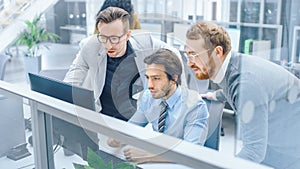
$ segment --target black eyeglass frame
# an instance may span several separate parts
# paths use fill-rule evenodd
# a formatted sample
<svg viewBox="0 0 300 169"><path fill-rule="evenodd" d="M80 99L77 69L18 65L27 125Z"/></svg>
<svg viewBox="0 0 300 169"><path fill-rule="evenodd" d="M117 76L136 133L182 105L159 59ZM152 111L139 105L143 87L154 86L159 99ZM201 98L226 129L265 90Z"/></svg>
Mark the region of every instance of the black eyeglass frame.
<svg viewBox="0 0 300 169"><path fill-rule="evenodd" d="M100 35L100 33L98 33L97 36L98 41L101 43L107 43L107 42L109 38L110 43L113 44L117 44L121 41L119 40L127 33L125 33L120 36L110 36ZM111 39L114 38L116 39Z"/></svg>

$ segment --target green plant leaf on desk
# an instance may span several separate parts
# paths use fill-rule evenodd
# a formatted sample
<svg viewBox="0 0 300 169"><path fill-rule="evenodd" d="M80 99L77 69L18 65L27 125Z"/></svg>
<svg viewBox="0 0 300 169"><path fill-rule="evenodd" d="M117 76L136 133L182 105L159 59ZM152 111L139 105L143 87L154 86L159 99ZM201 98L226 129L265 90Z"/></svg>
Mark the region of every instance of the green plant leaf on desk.
<svg viewBox="0 0 300 169"><path fill-rule="evenodd" d="M104 160L93 151L93 150L89 148L88 147L87 158L88 165L84 165L75 163L73 163L74 168L77 169L135 169L136 167L136 163L126 162L122 162L118 164L114 167L112 161L106 164Z"/></svg>
<svg viewBox="0 0 300 169"><path fill-rule="evenodd" d="M136 163L124 162L117 164L115 168L113 169L135 169L136 167Z"/></svg>
<svg viewBox="0 0 300 169"><path fill-rule="evenodd" d="M73 164L74 168L77 169L94 169L92 167L85 165L74 163Z"/></svg>
<svg viewBox="0 0 300 169"><path fill-rule="evenodd" d="M93 151L89 148L88 147L87 158L89 166L93 167L95 169L112 169L112 162L111 162L107 164L105 163L103 159L102 159Z"/></svg>

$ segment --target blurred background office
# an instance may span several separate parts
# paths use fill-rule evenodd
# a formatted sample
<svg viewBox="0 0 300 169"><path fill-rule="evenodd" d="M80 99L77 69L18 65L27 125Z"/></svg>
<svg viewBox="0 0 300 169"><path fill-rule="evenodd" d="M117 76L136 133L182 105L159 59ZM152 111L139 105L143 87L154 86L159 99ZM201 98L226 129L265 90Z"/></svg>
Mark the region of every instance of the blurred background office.
<svg viewBox="0 0 300 169"><path fill-rule="evenodd" d="M189 24L201 20L213 21L227 28L232 34L233 48L241 53L251 53L260 56L278 63L284 63L290 66L299 64L299 45L300 40L299 31L299 2L295 0L281 1L283 0L255 0L251 1L241 0L187 0L189 1L161 0L154 1L148 0L131 0L133 8L141 23L141 28L155 33L164 41L178 45L178 41L185 42L184 31ZM22 20L31 19L39 13L44 13L44 23L47 29L52 32L57 34L62 38L57 43L70 44L75 44L85 37L92 34L94 30L95 21L95 17L100 8L105 0L52 0L40 6L34 8L35 4L43 0L0 0L0 11L1 24L0 22L1 51L8 51L17 35L24 27L21 22Z"/></svg>
<svg viewBox="0 0 300 169"><path fill-rule="evenodd" d="M133 33L140 31L144 31L151 32L153 36L166 42L182 51L184 50L185 36L186 31L191 24L203 20L212 21L225 27L230 35L232 43L232 49L239 52L254 55L271 61L284 67L300 78L300 1L296 0L131 0L132 7L140 22L140 30L133 30ZM79 49L79 42L88 36L94 34L96 15L103 4L105 0L0 0L0 58L4 55L8 56L8 61L4 59L5 64L2 70L2 80L28 88L28 82L26 78L23 53L26 48L15 44L15 41L23 30L26 29L25 20L31 20L42 13L40 24L48 31L56 34L61 38L53 43L46 43L48 49L42 49L42 55L40 71L47 72L54 70L65 70L69 68ZM234 154L239 147L236 135L234 112L230 111L230 107L225 107L223 117L223 127L225 130L225 135L221 140L221 144L220 151L225 151ZM24 113L25 119L29 119L28 114ZM27 139L21 141L16 141L18 145ZM0 164L3 162L0 155ZM61 80L63 76L59 75ZM25 137L24 134L20 137Z"/></svg>

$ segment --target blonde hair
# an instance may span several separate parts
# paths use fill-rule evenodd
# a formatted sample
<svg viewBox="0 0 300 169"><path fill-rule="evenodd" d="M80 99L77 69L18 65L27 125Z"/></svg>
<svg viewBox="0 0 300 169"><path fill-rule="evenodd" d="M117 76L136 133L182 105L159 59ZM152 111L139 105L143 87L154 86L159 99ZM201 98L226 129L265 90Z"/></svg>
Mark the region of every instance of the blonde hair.
<svg viewBox="0 0 300 169"><path fill-rule="evenodd" d="M129 13L122 9L117 7L109 7L100 12L96 19L96 28L98 24L102 22L105 23L110 23L116 20L120 19L122 21L124 28L124 33L126 33L129 29L129 20L130 16Z"/></svg>
<svg viewBox="0 0 300 169"><path fill-rule="evenodd" d="M196 23L191 26L188 30L186 34L186 39L197 40L203 38L205 42L204 47L204 48L209 49L209 54L211 54L212 51L210 49L212 49L217 46L221 46L223 49L223 54L225 54L225 55L229 53L231 49L231 41L228 32L222 27L210 22L206 22L204 21L202 22Z"/></svg>

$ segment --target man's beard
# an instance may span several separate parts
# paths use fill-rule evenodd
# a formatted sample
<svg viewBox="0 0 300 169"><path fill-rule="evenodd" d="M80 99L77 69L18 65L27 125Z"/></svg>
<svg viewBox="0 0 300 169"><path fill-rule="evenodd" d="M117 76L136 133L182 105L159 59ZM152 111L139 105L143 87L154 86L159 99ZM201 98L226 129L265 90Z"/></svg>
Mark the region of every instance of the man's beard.
<svg viewBox="0 0 300 169"><path fill-rule="evenodd" d="M208 72L202 72L200 73L195 73L195 74L197 78L197 79L202 80L210 79L209 78Z"/></svg>
<svg viewBox="0 0 300 169"><path fill-rule="evenodd" d="M191 66L192 69L196 68L199 70L196 72L194 72L197 79L202 80L204 80L209 79L209 75L207 69L204 68L202 71L199 67L195 66Z"/></svg>

